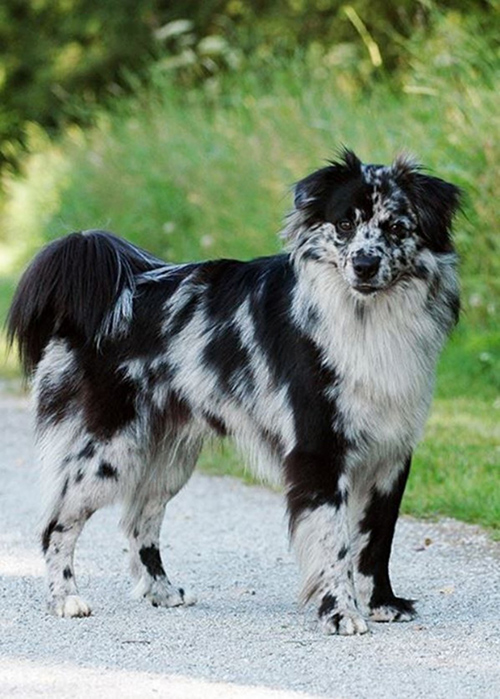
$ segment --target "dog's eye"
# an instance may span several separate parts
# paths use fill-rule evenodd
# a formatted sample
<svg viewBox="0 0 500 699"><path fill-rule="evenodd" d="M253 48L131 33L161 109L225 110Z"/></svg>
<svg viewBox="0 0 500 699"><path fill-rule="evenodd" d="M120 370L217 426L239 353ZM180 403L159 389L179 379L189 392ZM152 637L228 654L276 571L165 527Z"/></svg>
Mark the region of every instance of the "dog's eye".
<svg viewBox="0 0 500 699"><path fill-rule="evenodd" d="M406 232L407 229L405 225L401 222L394 222L390 224L389 229L390 232L397 235L401 235Z"/></svg>
<svg viewBox="0 0 500 699"><path fill-rule="evenodd" d="M337 224L337 228L340 232L347 233L353 231L354 227L354 226L353 222L347 219L342 219L344 220L340 220Z"/></svg>

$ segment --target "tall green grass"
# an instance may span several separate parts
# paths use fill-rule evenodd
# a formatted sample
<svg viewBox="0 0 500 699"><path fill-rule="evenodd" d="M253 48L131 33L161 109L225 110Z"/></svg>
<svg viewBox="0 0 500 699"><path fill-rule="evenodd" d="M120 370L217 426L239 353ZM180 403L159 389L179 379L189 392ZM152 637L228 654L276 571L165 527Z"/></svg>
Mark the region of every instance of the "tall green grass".
<svg viewBox="0 0 500 699"><path fill-rule="evenodd" d="M187 93L158 71L149 89L116 104L114 111L97 115L95 128L85 132L74 127L55 143L33 126L30 138L32 154L25 159L21 176L7 176L1 217L4 251L4 272L12 280L22 264L42 243L73 230L92 227L108 228L172 261L230 255L245 258L274 252L280 246L276 234L290 203L290 185L332 156L341 143L353 148L364 161L387 162L400 150L412 151L432 172L465 188L464 214L456 222L456 240L462 260L464 311L460 326L445 351L438 371L437 398L424 442L419 448L404 504L405 510L419 515L446 514L494 527L500 527L499 448L500 396L500 248L496 225L496 169L500 154L498 98L494 87L497 68L483 60L480 66L466 53L447 66L438 44L435 55L442 58L434 66L415 59L414 70L397 83L381 81L369 90L359 88L330 55L317 60L300 57L286 65L277 63L225 77ZM204 456L206 469L241 473L238 459L230 451L218 457ZM11 281L0 286L4 299L10 294Z"/></svg>
<svg viewBox="0 0 500 699"><path fill-rule="evenodd" d="M500 246L496 232L495 205L496 165L500 155L498 98L490 77L474 82L475 73L465 70L450 83L415 73L397 87L383 82L369 92L356 90L336 66L305 67L298 60L290 66L276 65L263 71L229 75L213 87L185 92L159 73L154 86L132 99L117 103L115 112L98 115L96 127L85 133L74 126L60 142L52 143L33 126L31 136L32 156L26 159L22 178L7 177L4 183L8 194L1 217L5 240L23 251L70 230L92 226L107 226L167 257L177 260L208 255L233 255L245 257L276 249L276 232L290 201L288 185L333 156L340 143L350 146L366 161L387 162L400 150L412 151L430 170L461 185L466 192L465 213L457 225L456 239L464 260L464 278L474 280L478 290L499 292L496 280L500 272Z"/></svg>

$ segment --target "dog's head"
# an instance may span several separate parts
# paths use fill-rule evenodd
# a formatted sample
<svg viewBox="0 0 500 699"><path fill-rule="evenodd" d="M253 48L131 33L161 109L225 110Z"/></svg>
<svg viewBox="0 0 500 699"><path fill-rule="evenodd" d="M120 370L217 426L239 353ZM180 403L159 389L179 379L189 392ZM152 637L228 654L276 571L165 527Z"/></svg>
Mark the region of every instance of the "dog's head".
<svg viewBox="0 0 500 699"><path fill-rule="evenodd" d="M421 260L423 250L439 253L453 252L450 232L452 219L459 205L460 191L457 187L438 178L423 174L415 163L404 157L397 158L391 166L365 165L351 151L345 150L340 160L311 174L295 186L295 210L285 231L297 259L310 259L335 266L354 293L367 296L390 288L404 278L423 275Z"/></svg>

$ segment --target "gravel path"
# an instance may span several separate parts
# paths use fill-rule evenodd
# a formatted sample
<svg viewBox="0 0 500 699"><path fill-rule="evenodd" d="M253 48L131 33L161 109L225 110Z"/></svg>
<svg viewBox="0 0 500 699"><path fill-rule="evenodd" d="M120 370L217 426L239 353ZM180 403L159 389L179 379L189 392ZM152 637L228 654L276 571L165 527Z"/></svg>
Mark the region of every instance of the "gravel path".
<svg viewBox="0 0 500 699"><path fill-rule="evenodd" d="M260 487L249 487L233 479L196 476L169 507L162 540L171 578L196 592L200 603L187 609L156 609L143 602L129 599L131 586L127 571L126 542L118 527L118 509L99 511L85 529L76 554L81 594L93 605L94 617L78 620L57 620L44 612L43 568L35 532L37 524L37 473L34 464L31 427L26 400L0 397L0 696L65 698L114 697L167 697L171 699L292 699L296 697L457 699L500 696L500 545L491 543L479 529L449 520L433 523L402 519L398 525L393 570L397 593L418 598L420 617L410 624L374 625L370 636L346 638L322 636L311 609L302 613L297 607L298 572L287 543L283 502L278 495Z"/></svg>

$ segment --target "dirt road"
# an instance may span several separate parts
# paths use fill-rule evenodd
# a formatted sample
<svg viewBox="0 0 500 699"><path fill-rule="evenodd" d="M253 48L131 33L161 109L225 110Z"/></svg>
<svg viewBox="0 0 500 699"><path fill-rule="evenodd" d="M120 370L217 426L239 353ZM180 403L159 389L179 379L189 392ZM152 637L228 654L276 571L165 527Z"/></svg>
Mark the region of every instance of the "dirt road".
<svg viewBox="0 0 500 699"><path fill-rule="evenodd" d="M164 697L171 699L291 699L295 697L470 699L500 697L500 545L491 543L479 529L450 521L431 523L402 519L398 526L392 572L398 594L418 598L420 617L409 624L373 625L371 635L350 638L322 636L311 609L304 613L297 608L298 571L288 547L283 503L280 496L263 488L246 486L232 479L197 476L168 508L162 543L170 577L196 592L199 604L185 609L157 609L128 597L132 587L127 570L126 541L118 528L119 510L100 511L89 523L79 543L76 568L82 594L91 604L95 615L87 619L59 620L45 614L43 568L36 535L38 508L37 473L29 415L24 399L0 397L0 696L31 698Z"/></svg>

